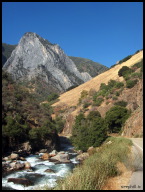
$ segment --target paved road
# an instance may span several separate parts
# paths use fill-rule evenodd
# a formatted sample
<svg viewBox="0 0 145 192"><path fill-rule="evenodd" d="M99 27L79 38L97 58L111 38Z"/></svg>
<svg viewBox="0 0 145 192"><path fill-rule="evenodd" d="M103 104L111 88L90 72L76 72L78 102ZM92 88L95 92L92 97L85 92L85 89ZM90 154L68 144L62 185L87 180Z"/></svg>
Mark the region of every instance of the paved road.
<svg viewBox="0 0 145 192"><path fill-rule="evenodd" d="M133 140L134 145L132 149L133 151L133 161L134 159L133 163L134 169L135 169L131 177L130 183L129 186L129 188L127 189L132 190L143 190L143 138L131 138L132 142Z"/></svg>
<svg viewBox="0 0 145 192"><path fill-rule="evenodd" d="M142 152L143 150L143 138L130 138L133 142L135 145L139 147Z"/></svg>

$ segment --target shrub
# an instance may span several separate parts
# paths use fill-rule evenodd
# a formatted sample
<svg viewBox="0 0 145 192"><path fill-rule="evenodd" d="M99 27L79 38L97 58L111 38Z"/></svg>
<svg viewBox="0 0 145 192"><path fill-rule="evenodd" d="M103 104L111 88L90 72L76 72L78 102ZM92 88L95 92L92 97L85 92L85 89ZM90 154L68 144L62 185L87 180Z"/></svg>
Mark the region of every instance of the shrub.
<svg viewBox="0 0 145 192"><path fill-rule="evenodd" d="M110 103L107 101L106 104L107 105Z"/></svg>
<svg viewBox="0 0 145 192"><path fill-rule="evenodd" d="M118 92L117 90L115 93L116 96L119 96L120 94L119 90Z"/></svg>
<svg viewBox="0 0 145 192"><path fill-rule="evenodd" d="M114 104L114 105L123 106L121 107L126 107L127 106L127 102L122 100L123 101L119 101L115 103Z"/></svg>
<svg viewBox="0 0 145 192"><path fill-rule="evenodd" d="M137 79L133 80L127 80L126 82L126 86L127 88L131 88L135 86L138 81Z"/></svg>
<svg viewBox="0 0 145 192"><path fill-rule="evenodd" d="M90 107L91 103L87 102L86 101L83 105L84 110L86 107L87 109L89 105Z"/></svg>
<svg viewBox="0 0 145 192"><path fill-rule="evenodd" d="M136 72L134 73L132 73L131 76L133 78L142 78L142 73L140 72L141 73Z"/></svg>
<svg viewBox="0 0 145 192"><path fill-rule="evenodd" d="M139 62L135 63L132 67L134 67L141 68L143 65L143 59Z"/></svg>
<svg viewBox="0 0 145 192"><path fill-rule="evenodd" d="M96 92L96 90L92 88L90 89L88 94L90 95L88 96L94 96Z"/></svg>
<svg viewBox="0 0 145 192"><path fill-rule="evenodd" d="M120 64L128 60L132 57L132 55L128 55L128 56L121 60L120 60L118 64Z"/></svg>
<svg viewBox="0 0 145 192"><path fill-rule="evenodd" d="M78 104L81 104L83 99L87 97L88 95L88 91L84 90L81 92L81 98L80 96Z"/></svg>
<svg viewBox="0 0 145 192"><path fill-rule="evenodd" d="M101 104L104 100L103 98L97 98L95 102L94 103L95 106L100 106Z"/></svg>
<svg viewBox="0 0 145 192"><path fill-rule="evenodd" d="M53 93L49 95L47 99L48 101L49 102L50 102L58 98L60 96L56 93Z"/></svg>
<svg viewBox="0 0 145 192"><path fill-rule="evenodd" d="M119 106L115 105L117 106L113 106L110 110L106 112L105 121L107 125L108 129L109 132L118 133L120 132L123 125L129 116L129 112L128 109L127 109L123 107Z"/></svg>
<svg viewBox="0 0 145 192"><path fill-rule="evenodd" d="M124 86L124 83L122 82L117 82L115 86L115 88L119 88L118 89Z"/></svg>
<svg viewBox="0 0 145 192"><path fill-rule="evenodd" d="M100 88L100 90L104 90L102 89L108 90L108 86L104 83L101 83Z"/></svg>
<svg viewBox="0 0 145 192"><path fill-rule="evenodd" d="M89 120L93 120L98 117L101 117L101 115L99 111L92 111L88 114L87 119Z"/></svg>
<svg viewBox="0 0 145 192"><path fill-rule="evenodd" d="M111 79L108 83L108 87L109 89L115 87L117 82L117 81Z"/></svg>
<svg viewBox="0 0 145 192"><path fill-rule="evenodd" d="M132 72L132 71L129 67L125 66L124 66L118 71L118 75L119 77L123 76L124 78L125 74L128 74Z"/></svg>
<svg viewBox="0 0 145 192"><path fill-rule="evenodd" d="M118 99L117 96L113 96L112 98L113 100L117 100Z"/></svg>
<svg viewBox="0 0 145 192"><path fill-rule="evenodd" d="M140 52L140 50L138 50L134 53L136 54Z"/></svg>
<svg viewBox="0 0 145 192"><path fill-rule="evenodd" d="M88 93L88 91L84 90L81 92L81 98L83 98L87 97Z"/></svg>
<svg viewBox="0 0 145 192"><path fill-rule="evenodd" d="M129 80L131 77L130 78L130 73L126 73L123 77L124 77L125 81Z"/></svg>

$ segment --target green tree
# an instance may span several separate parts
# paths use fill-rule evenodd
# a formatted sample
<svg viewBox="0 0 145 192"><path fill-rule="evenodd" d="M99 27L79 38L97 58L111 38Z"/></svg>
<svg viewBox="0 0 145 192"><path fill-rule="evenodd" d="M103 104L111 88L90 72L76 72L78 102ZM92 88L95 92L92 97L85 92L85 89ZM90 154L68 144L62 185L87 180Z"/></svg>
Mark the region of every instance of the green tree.
<svg viewBox="0 0 145 192"><path fill-rule="evenodd" d="M96 119L97 117L101 117L101 115L99 111L92 111L88 114L87 119L91 121L92 120Z"/></svg>
<svg viewBox="0 0 145 192"><path fill-rule="evenodd" d="M19 143L23 142L28 139L28 133L30 129L27 123L23 120L21 116L17 114L15 118L14 118L11 116L6 116L5 120L6 124L7 125L3 125L3 136L8 138L9 142L9 146L12 147L19 144Z"/></svg>
<svg viewBox="0 0 145 192"><path fill-rule="evenodd" d="M87 123L88 127L88 134L87 139L88 143L87 141L87 147L86 145L87 149L91 146L96 147L100 146L102 143L107 137L107 127L105 123L104 119L98 116L98 117L91 120L90 122L89 118Z"/></svg>
<svg viewBox="0 0 145 192"><path fill-rule="evenodd" d="M62 117L57 116L54 121L55 123L55 127L58 133L61 133L63 130L65 122L66 121L61 118Z"/></svg>
<svg viewBox="0 0 145 192"><path fill-rule="evenodd" d="M119 77L123 76L124 77L126 75L131 73L132 71L129 67L125 66L124 66L118 71L118 75Z"/></svg>
<svg viewBox="0 0 145 192"><path fill-rule="evenodd" d="M110 110L106 112L105 121L107 125L108 129L109 132L112 133L110 132L114 133L118 133L120 132L122 127L129 116L130 114L127 108L119 106L115 105L117 106L113 106Z"/></svg>
<svg viewBox="0 0 145 192"><path fill-rule="evenodd" d="M75 123L73 127L72 135L71 140L74 146L78 149L80 149L84 151L87 151L88 147L92 146L96 147L101 145L104 140L106 139L107 135L107 127L103 118L101 118L101 116L99 112L97 111L91 111L87 118L84 117L84 114L80 113L76 118Z"/></svg>

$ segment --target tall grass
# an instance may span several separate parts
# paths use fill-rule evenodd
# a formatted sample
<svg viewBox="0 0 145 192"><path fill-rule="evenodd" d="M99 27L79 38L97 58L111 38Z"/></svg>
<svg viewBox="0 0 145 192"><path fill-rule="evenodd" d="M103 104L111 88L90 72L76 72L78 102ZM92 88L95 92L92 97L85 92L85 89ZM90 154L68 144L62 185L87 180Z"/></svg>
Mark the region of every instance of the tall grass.
<svg viewBox="0 0 145 192"><path fill-rule="evenodd" d="M107 180L107 178L118 175L120 173L117 167L117 162L120 162L127 163L130 150L130 146L132 145L132 141L128 139L119 137L117 138L113 137L109 137L105 142L99 149L99 150L88 158L88 159L84 160L83 164L76 167L71 174L66 177L65 179L58 181L58 182L57 186L52 190L101 190L101 189ZM105 144L109 141L113 142L110 144ZM50 188L46 188L42 190L46 190Z"/></svg>

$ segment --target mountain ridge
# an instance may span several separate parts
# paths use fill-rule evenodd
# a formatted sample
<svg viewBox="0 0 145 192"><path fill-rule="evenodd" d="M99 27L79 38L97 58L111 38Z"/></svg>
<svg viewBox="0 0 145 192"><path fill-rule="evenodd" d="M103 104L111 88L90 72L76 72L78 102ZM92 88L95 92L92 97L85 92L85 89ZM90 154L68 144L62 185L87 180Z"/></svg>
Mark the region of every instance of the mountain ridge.
<svg viewBox="0 0 145 192"><path fill-rule="evenodd" d="M89 59L80 57L69 56L76 65L79 71L82 72L86 71L93 77L94 77L105 71L109 69L109 68L97 62L95 62Z"/></svg>
<svg viewBox="0 0 145 192"><path fill-rule="evenodd" d="M50 87L54 87L57 91L58 92L63 92L72 86L81 84L81 83L85 82L90 79L91 79L91 76L87 73L80 73L77 68L73 62L64 52L57 44L52 44L38 35L34 33L30 32L28 32L24 34L24 35L20 40L18 45L13 51L11 55L4 65L3 69L12 74L13 78L16 80L22 81L27 79L30 80L33 78L39 77L40 79L50 85L48 86Z"/></svg>
<svg viewBox="0 0 145 192"><path fill-rule="evenodd" d="M79 71L80 72L86 72L90 74L92 78L93 77L96 76L101 73L108 69L109 68L104 65L100 64L99 62L95 62L89 59L83 58L82 57L68 56L75 64ZM2 43L2 66L3 66L10 56L12 52L15 48L18 45L11 45L4 43ZM41 38L40 37L40 41L42 41L44 43L49 42L51 44L48 40Z"/></svg>

